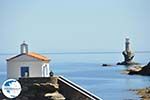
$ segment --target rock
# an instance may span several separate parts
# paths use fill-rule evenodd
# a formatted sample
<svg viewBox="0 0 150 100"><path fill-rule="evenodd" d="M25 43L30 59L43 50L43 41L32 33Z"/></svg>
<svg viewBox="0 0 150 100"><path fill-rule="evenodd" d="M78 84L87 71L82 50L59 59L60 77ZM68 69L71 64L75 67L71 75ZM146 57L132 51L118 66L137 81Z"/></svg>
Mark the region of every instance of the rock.
<svg viewBox="0 0 150 100"><path fill-rule="evenodd" d="M141 75L146 75L150 76L150 63L149 63L141 69L138 73Z"/></svg>
<svg viewBox="0 0 150 100"><path fill-rule="evenodd" d="M29 100L29 98L25 96L21 98L16 98L16 100Z"/></svg>
<svg viewBox="0 0 150 100"><path fill-rule="evenodd" d="M129 73L127 74L131 75L138 74L139 75L143 75L150 76L150 64L149 62L146 66L142 67L133 67L132 69L128 69Z"/></svg>
<svg viewBox="0 0 150 100"><path fill-rule="evenodd" d="M43 91L52 93L58 90L59 86L58 88L58 84L46 83L40 83L40 90Z"/></svg>
<svg viewBox="0 0 150 100"><path fill-rule="evenodd" d="M22 91L28 91L28 87L26 86L22 86Z"/></svg>
<svg viewBox="0 0 150 100"><path fill-rule="evenodd" d="M57 92L53 92L55 93L47 93L43 96L50 99L51 100L65 100L65 97L59 93Z"/></svg>
<svg viewBox="0 0 150 100"><path fill-rule="evenodd" d="M123 51L122 53L124 57L124 63L127 64L131 63L133 58L134 58L134 54L130 51Z"/></svg>
<svg viewBox="0 0 150 100"><path fill-rule="evenodd" d="M128 62L122 61L124 62L118 62L117 65L128 65L126 66L135 65L139 65L139 63L133 62Z"/></svg>
<svg viewBox="0 0 150 100"><path fill-rule="evenodd" d="M140 95L141 100L150 100L150 87L142 89L137 89L137 92L135 92L139 95Z"/></svg>
<svg viewBox="0 0 150 100"><path fill-rule="evenodd" d="M57 78L55 77L51 77L49 82L49 79L48 81L44 81L46 80L41 78L41 83L39 78L38 80L37 78L31 80L30 78L28 82L27 79L23 80L22 78L22 88L23 88L21 93L19 97L16 98L19 100L65 100L63 99L64 97L64 96L58 92L59 88L58 81L57 83ZM25 81L27 82L24 82ZM53 99L54 98L56 99Z"/></svg>
<svg viewBox="0 0 150 100"><path fill-rule="evenodd" d="M138 73L142 68L141 66L135 66L128 68L127 71L129 75L133 75Z"/></svg>
<svg viewBox="0 0 150 100"><path fill-rule="evenodd" d="M113 66L110 64L102 64L102 66Z"/></svg>

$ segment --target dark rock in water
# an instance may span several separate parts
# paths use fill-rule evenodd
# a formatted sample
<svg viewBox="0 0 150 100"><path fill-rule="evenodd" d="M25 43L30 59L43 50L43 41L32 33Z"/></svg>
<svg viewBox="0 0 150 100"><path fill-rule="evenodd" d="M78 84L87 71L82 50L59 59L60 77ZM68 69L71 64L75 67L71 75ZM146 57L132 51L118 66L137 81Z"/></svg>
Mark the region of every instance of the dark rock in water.
<svg viewBox="0 0 150 100"><path fill-rule="evenodd" d="M141 65L139 63L133 62L127 62L123 61L125 62L118 62L117 65L128 65L126 66L135 65Z"/></svg>
<svg viewBox="0 0 150 100"><path fill-rule="evenodd" d="M136 71L130 70L128 74L131 75L138 74L138 71Z"/></svg>
<svg viewBox="0 0 150 100"><path fill-rule="evenodd" d="M130 72L127 74L131 75L138 74L139 75L143 75L150 76L150 62L145 66L140 68L142 69L138 70L136 67L134 70L127 70Z"/></svg>
<svg viewBox="0 0 150 100"><path fill-rule="evenodd" d="M147 65L142 68L139 72L139 74L143 75L147 75L150 76L150 61Z"/></svg>
<svg viewBox="0 0 150 100"><path fill-rule="evenodd" d="M102 66L113 66L110 64L102 64Z"/></svg>

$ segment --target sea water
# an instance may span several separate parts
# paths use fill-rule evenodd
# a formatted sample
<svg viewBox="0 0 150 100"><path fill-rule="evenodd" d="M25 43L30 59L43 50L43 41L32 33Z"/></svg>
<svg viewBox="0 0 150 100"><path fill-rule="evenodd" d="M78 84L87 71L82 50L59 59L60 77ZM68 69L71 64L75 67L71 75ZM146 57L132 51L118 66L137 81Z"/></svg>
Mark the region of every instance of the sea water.
<svg viewBox="0 0 150 100"><path fill-rule="evenodd" d="M122 73L123 70L127 69L127 66L120 66L122 65L117 66L116 63L123 60L121 53L52 53L48 54L45 54L45 56L48 56L51 60L50 64L50 68L55 74L64 76L65 77L84 88L94 94L100 97L104 100L128 100L130 99L135 100L139 100L139 96L138 96L132 91L128 91L131 89L143 88L149 86L150 86L150 77L146 76L134 75L127 75ZM13 55L0 55L0 86L6 78L7 73L6 72L6 63L5 59ZM136 53L134 60L142 64L143 65L147 64L150 61L149 56L150 58L150 53ZM113 66L105 67L100 66L104 63L106 64L110 64Z"/></svg>

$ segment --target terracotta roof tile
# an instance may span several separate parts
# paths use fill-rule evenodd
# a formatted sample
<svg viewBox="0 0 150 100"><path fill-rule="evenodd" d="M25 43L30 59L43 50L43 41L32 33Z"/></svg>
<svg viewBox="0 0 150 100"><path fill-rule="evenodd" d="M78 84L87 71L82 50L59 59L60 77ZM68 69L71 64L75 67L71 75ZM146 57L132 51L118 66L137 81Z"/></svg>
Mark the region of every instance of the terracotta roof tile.
<svg viewBox="0 0 150 100"><path fill-rule="evenodd" d="M28 52L30 53L25 54L27 53L20 54L12 57L6 60L8 61L23 55L26 55L37 59L43 61L50 61L50 59L48 59L48 58L44 56L33 52Z"/></svg>
<svg viewBox="0 0 150 100"><path fill-rule="evenodd" d="M40 60L44 61L48 61L50 60L46 57L39 54L33 52L29 52L28 54L27 52L27 55Z"/></svg>

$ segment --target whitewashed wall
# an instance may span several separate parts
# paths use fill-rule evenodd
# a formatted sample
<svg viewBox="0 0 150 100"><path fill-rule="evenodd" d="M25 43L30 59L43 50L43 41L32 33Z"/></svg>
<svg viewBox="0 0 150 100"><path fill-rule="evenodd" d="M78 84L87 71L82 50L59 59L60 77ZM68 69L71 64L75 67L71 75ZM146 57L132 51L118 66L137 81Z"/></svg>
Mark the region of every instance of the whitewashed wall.
<svg viewBox="0 0 150 100"><path fill-rule="evenodd" d="M24 66L28 66L29 68L29 77L41 77L43 76L42 69L43 64L45 64L50 65L46 62L44 62L28 56L27 55L23 55L21 56L20 56L9 61L7 61L7 78L13 78L18 79L20 76L21 78L21 74L20 70L21 72L20 68ZM49 67L48 65L47 67Z"/></svg>

